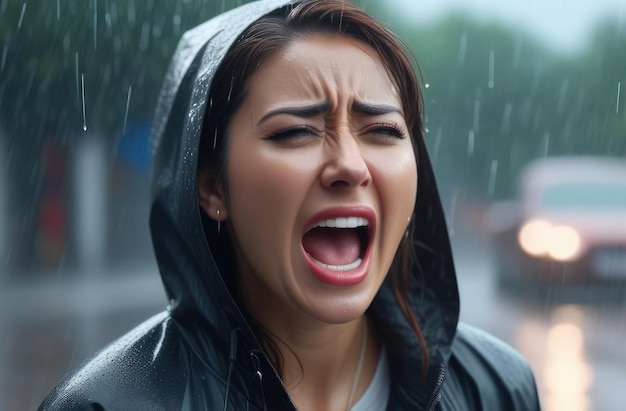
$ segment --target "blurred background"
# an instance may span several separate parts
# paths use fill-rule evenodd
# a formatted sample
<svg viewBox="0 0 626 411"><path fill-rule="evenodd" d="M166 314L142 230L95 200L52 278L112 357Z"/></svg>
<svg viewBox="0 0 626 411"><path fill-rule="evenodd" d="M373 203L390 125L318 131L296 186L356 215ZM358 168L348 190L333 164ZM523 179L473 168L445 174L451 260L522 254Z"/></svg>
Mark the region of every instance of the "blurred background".
<svg viewBox="0 0 626 411"><path fill-rule="evenodd" d="M526 355L535 373L543 406L547 411L622 410L626 377L626 173L626 4L623 0L463 1L356 0L403 38L414 52L424 76L426 138L437 175L452 238L462 300L461 319L492 332ZM34 410L49 390L68 371L144 319L164 309L166 301L154 260L148 228L151 121L160 84L178 40L185 30L244 1L66 0L32 1L0 0L0 410Z"/></svg>

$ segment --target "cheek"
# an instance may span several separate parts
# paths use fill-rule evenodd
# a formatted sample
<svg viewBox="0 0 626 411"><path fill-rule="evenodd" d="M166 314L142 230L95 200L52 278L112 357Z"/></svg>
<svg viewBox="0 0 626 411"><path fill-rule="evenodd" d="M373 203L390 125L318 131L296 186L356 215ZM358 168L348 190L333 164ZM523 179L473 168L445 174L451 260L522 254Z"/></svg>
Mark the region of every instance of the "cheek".
<svg viewBox="0 0 626 411"><path fill-rule="evenodd" d="M374 153L372 162L376 164L375 174L379 182L378 187L381 192L384 210L388 212L397 213L399 222L405 227L407 219L413 212L417 190L417 167L415 158L412 149L410 150L402 150L392 155L388 153Z"/></svg>
<svg viewBox="0 0 626 411"><path fill-rule="evenodd" d="M240 227L246 230L271 230L280 235L277 228L294 219L303 198L303 193L308 185L306 168L304 159L293 158L280 153L267 151L260 147L251 144L245 146L233 147L229 155L228 180L231 220L235 228Z"/></svg>

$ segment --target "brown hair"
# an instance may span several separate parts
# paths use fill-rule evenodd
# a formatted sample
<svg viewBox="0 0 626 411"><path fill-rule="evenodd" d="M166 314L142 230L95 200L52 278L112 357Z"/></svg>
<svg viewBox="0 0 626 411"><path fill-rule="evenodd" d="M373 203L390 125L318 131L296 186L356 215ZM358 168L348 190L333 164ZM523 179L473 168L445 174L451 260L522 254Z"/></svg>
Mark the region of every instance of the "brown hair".
<svg viewBox="0 0 626 411"><path fill-rule="evenodd" d="M367 44L376 51L400 94L406 122L410 130L416 160L418 156L415 139L423 137L422 111L423 103L415 70L411 62L409 49L402 41L366 12L344 0L305 0L295 6L287 6L259 19L247 28L230 48L217 70L210 89L201 137L199 157L199 172L206 173L213 184L221 183L228 201L228 189L225 178L228 125L232 116L247 95L248 81L256 70L270 55L283 49L292 42L311 33L322 33L337 34L353 38ZM414 228L411 223L407 235L400 244L389 271L395 298L406 319L417 336L422 349L424 376L428 366L428 350L417 319L411 307L408 294L410 272L412 265L417 263L412 240ZM283 356L269 333L253 320L249 319L274 365L282 374ZM226 280L234 296L236 283ZM218 248L224 249L224 237ZM417 104L417 110L409 109Z"/></svg>

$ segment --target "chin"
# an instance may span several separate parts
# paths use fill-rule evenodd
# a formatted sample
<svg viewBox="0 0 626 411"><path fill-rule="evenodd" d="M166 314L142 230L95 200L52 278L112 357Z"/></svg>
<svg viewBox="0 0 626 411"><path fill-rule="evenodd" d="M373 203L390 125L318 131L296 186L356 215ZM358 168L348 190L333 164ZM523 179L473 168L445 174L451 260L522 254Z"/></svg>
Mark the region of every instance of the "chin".
<svg viewBox="0 0 626 411"><path fill-rule="evenodd" d="M320 321L329 324L343 324L351 322L361 317L367 310L371 304L376 293L369 290L365 291L355 292L350 293L350 295L346 295L346 289L340 294L344 295L329 296L322 298L317 298L316 304L309 308L310 315Z"/></svg>

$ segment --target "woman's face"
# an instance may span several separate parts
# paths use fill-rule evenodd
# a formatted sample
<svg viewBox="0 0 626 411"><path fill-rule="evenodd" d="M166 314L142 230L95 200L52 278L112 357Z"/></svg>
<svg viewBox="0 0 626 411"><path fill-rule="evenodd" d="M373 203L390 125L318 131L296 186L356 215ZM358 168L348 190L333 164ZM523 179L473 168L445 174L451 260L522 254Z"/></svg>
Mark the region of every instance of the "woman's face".
<svg viewBox="0 0 626 411"><path fill-rule="evenodd" d="M249 93L230 121L228 131L227 180L229 200L227 211L237 258L240 295L249 312L259 320L292 317L296 319L309 318L329 323L342 323L357 318L365 312L385 278L413 211L416 194L417 170L412 144L398 93L375 51L367 45L346 37L318 34L295 41L263 63L249 82Z"/></svg>

